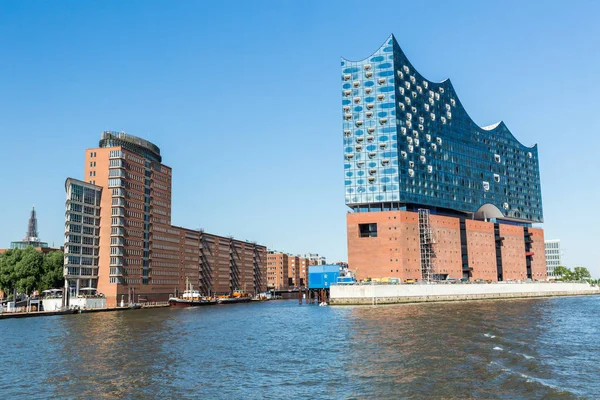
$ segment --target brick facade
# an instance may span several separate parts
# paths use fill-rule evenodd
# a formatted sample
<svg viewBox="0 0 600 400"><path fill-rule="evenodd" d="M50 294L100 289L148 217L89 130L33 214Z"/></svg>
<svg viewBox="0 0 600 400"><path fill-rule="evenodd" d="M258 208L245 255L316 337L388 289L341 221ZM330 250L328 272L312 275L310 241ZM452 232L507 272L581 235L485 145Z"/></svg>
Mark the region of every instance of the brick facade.
<svg viewBox="0 0 600 400"><path fill-rule="evenodd" d="M403 280L410 279L421 280L421 267L418 216L417 212L399 211L352 213L347 214L348 260L350 269L355 271L358 279L395 277ZM462 244L460 218L430 215L430 224L435 242L433 248L436 256L433 260L434 266L434 273L458 279L468 276L470 280L480 279L494 281L498 280L498 272L496 252L496 239L494 231L494 223L472 220L465 220L465 232L466 242ZM504 280L527 280L525 241L524 227L511 225L499 224L500 236L504 238L500 249ZM546 280L544 253L543 229L528 228L532 239L532 280ZM360 225L377 224L376 234L369 237L361 237ZM463 249L466 250L467 263L463 272Z"/></svg>
<svg viewBox="0 0 600 400"><path fill-rule="evenodd" d="M97 289L107 297L107 307L115 306L122 298L126 301L167 301L169 296L185 290L187 281L204 294L226 294L236 290L245 290L252 294L266 291L266 247L250 242L237 240L171 225L171 199L172 169L161 163L160 150L148 142L123 133L111 135L116 144L119 139L123 145L107 145L86 150L84 170L85 181L103 188L100 206L98 267Z"/></svg>
<svg viewBox="0 0 600 400"><path fill-rule="evenodd" d="M494 224L489 222L470 220L465 221L466 228L468 256L468 265L472 268L471 275L472 279L479 279L497 281L498 277L497 271L496 252L494 229Z"/></svg>

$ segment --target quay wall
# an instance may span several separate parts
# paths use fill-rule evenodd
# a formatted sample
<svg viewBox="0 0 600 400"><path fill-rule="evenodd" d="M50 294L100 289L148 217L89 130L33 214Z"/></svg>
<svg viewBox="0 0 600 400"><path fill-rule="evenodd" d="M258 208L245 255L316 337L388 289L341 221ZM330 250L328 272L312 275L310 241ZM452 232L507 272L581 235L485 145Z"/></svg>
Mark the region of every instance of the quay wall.
<svg viewBox="0 0 600 400"><path fill-rule="evenodd" d="M600 288L584 283L556 282L558 283L523 283L491 284L437 284L429 285L425 284L375 285L335 285L330 287L330 305L369 305L426 302L453 301L494 299L506 299L538 297L586 295L600 295Z"/></svg>

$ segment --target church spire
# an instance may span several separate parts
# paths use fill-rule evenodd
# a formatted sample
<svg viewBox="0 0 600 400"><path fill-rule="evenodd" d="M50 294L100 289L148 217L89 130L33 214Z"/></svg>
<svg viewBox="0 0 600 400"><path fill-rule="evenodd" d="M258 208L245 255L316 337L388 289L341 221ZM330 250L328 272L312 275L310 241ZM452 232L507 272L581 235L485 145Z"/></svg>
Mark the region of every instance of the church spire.
<svg viewBox="0 0 600 400"><path fill-rule="evenodd" d="M24 237L24 241L39 241L38 236L37 225L37 221L35 207L33 206L29 220L28 225L28 231L25 238Z"/></svg>

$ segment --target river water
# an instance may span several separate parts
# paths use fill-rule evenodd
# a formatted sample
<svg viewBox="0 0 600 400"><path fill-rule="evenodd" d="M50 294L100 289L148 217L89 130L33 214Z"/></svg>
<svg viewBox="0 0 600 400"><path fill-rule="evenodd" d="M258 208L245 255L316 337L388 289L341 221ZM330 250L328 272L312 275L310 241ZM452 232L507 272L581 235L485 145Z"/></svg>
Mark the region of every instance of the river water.
<svg viewBox="0 0 600 400"><path fill-rule="evenodd" d="M0 397L8 399L51 398L112 398L251 399L274 398L356 399L443 398L544 398L549 399L600 398L600 296L561 298L379 306L337 307L299 306L297 301L280 301L183 309L156 309L35 318L0 320Z"/></svg>

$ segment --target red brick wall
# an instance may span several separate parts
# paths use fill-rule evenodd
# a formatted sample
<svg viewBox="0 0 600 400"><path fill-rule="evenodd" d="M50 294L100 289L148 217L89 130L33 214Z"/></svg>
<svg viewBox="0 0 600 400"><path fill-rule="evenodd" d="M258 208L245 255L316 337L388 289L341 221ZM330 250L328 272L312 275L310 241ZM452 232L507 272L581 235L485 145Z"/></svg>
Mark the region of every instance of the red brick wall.
<svg viewBox="0 0 600 400"><path fill-rule="evenodd" d="M374 278L397 277L403 280L410 279L422 279L419 239L418 214L414 212L398 211L347 214L348 254L349 268L357 271L357 279ZM434 246L436 256L433 260L435 273L442 273L459 279L462 275L460 247L460 229L458 219L447 217L431 215L430 222L436 242ZM361 238L359 234L359 224L377 223L378 229L378 235L374 238Z"/></svg>
<svg viewBox="0 0 600 400"><path fill-rule="evenodd" d="M473 268L472 273L472 280L479 279L497 281L497 268L494 229L494 223L481 221L469 220L465 221L467 235L468 255L469 267Z"/></svg>
<svg viewBox="0 0 600 400"><path fill-rule="evenodd" d="M356 271L358 279L394 277L405 279L421 279L418 216L417 212L395 211L387 212L359 213L347 213L347 231L349 268ZM434 248L436 255L434 262L435 272L457 279L462 277L462 266L459 218L430 215L430 222L436 241ZM497 280L497 271L494 224L489 222L466 220L469 266L473 268L472 279ZM522 227L500 224L500 234L504 239L501 249L504 279L518 280L527 278L525 251L524 232ZM545 261L543 243L543 231L539 229L530 229L534 241L532 250L536 253L532 263L533 279L545 279ZM377 237L360 237L359 224L377 223Z"/></svg>
<svg viewBox="0 0 600 400"><path fill-rule="evenodd" d="M529 232L532 233L531 239L534 241L531 245L531 250L535 253L532 259L531 265L532 269L532 280L547 280L547 274L545 254L544 237L544 233L543 229L537 228L529 228Z"/></svg>
<svg viewBox="0 0 600 400"><path fill-rule="evenodd" d="M504 237L503 244L501 248L503 275L504 280L522 280L527 279L524 233L523 227L500 224L500 236Z"/></svg>
<svg viewBox="0 0 600 400"><path fill-rule="evenodd" d="M459 219L449 217L430 215L430 222L435 240L434 248L436 255L434 262L434 273L439 274L447 274L449 278L454 278L458 279L462 278L462 262L461 255L460 226Z"/></svg>
<svg viewBox="0 0 600 400"><path fill-rule="evenodd" d="M418 245L418 228L416 214L397 211L389 212L357 213L347 214L347 231L349 268L356 271L357 279L392 277L398 277L403 279L412 278L420 279L420 257ZM377 223L377 237L360 237L359 224Z"/></svg>
<svg viewBox="0 0 600 400"><path fill-rule="evenodd" d="M417 213L398 211L388 212L360 213L347 214L348 261L350 270L356 270L358 279L370 278L397 277L403 279L421 279L418 221ZM373 238L361 238L359 234L359 225L365 223L377 223L378 235Z"/></svg>

